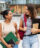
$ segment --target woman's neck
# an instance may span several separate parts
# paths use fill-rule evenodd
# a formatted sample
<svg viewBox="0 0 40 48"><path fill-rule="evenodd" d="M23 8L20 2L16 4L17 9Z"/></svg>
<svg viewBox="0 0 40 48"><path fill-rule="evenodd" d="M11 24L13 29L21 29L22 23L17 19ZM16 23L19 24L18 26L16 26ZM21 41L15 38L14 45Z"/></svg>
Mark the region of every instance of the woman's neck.
<svg viewBox="0 0 40 48"><path fill-rule="evenodd" d="M6 18L5 23L9 24L11 21L7 19Z"/></svg>

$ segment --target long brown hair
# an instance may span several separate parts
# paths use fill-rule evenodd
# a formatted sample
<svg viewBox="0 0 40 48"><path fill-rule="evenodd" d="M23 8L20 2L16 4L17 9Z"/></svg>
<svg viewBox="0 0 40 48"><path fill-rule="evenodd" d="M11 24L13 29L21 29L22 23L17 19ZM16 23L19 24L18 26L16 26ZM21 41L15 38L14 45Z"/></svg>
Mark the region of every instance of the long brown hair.
<svg viewBox="0 0 40 48"><path fill-rule="evenodd" d="M31 15L31 19L33 19L37 16L36 7L35 9L34 5L30 4L31 5L27 5L28 9L29 10Z"/></svg>

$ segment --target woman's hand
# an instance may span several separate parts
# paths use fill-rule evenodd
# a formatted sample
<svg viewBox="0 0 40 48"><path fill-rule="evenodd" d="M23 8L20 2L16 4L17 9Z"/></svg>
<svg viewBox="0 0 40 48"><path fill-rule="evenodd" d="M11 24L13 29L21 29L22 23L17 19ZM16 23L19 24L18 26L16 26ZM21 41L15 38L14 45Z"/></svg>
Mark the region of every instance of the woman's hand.
<svg viewBox="0 0 40 48"><path fill-rule="evenodd" d="M27 27L24 27L24 31L28 30L27 29Z"/></svg>
<svg viewBox="0 0 40 48"><path fill-rule="evenodd" d="M19 41L17 41L16 44L19 44Z"/></svg>
<svg viewBox="0 0 40 48"><path fill-rule="evenodd" d="M8 43L7 48L12 48L11 44L9 44Z"/></svg>
<svg viewBox="0 0 40 48"><path fill-rule="evenodd" d="M34 34L38 33L38 29L32 28L31 30L32 34Z"/></svg>

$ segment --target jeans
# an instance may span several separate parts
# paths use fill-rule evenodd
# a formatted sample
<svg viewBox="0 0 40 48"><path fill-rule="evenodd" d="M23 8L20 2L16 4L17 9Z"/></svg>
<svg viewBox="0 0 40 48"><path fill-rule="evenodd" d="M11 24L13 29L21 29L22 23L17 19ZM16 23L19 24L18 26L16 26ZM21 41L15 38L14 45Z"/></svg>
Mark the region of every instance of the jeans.
<svg viewBox="0 0 40 48"><path fill-rule="evenodd" d="M18 44L17 44L12 48L18 48Z"/></svg>
<svg viewBox="0 0 40 48"><path fill-rule="evenodd" d="M23 48L39 48L38 36L37 35L33 35L31 36L24 36L23 41Z"/></svg>

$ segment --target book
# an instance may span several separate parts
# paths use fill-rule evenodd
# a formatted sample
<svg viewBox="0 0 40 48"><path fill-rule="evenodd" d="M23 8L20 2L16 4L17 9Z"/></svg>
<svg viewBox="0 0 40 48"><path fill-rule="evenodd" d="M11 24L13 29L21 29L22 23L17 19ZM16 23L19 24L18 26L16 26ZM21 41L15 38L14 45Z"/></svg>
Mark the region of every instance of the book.
<svg viewBox="0 0 40 48"><path fill-rule="evenodd" d="M38 29L39 23L34 23L33 25L33 29L34 28Z"/></svg>
<svg viewBox="0 0 40 48"><path fill-rule="evenodd" d="M15 42L14 43L15 45L18 40L16 36L11 32L3 39L8 43L11 41ZM1 44L3 48L7 48L1 41L0 44Z"/></svg>

